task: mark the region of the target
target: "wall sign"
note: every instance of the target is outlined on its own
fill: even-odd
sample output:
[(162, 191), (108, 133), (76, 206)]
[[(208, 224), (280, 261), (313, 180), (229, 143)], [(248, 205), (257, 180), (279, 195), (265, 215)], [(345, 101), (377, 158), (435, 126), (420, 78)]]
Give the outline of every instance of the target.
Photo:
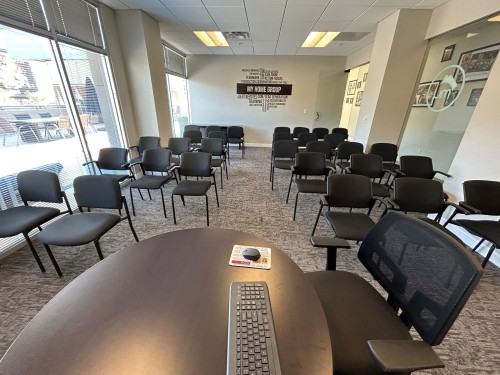
[(241, 82), (236, 85), (237, 99), (247, 99), (250, 107), (261, 107), (264, 113), (271, 109), (286, 105), (287, 98), (292, 94), (292, 85), (287, 83), (279, 74), (277, 70), (268, 70), (261, 68), (257, 69), (241, 69), (246, 76)]

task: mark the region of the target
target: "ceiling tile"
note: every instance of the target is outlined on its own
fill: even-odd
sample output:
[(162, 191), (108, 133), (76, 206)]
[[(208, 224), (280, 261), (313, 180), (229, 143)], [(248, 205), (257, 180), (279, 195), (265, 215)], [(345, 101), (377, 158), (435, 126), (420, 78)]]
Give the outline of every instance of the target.
[(284, 8), (287, 4), (287, 0), (245, 0), (245, 6), (247, 9), (251, 7), (257, 7), (276, 6), (280, 6)]
[(246, 13), (244, 7), (239, 7), (217, 6), (212, 7), (207, 7), (209, 13), (213, 19), (216, 23), (230, 20), (233, 22), (247, 22), (247, 18)]
[(256, 22), (266, 22), (281, 23), (283, 16), (285, 8), (284, 6), (274, 6), (252, 7), (248, 7), (248, 5), (246, 9), (249, 23)]
[(212, 21), (208, 22), (184, 21), (184, 23), (190, 30), (195, 31), (218, 31), (218, 28), (216, 24)]
[(209, 50), (213, 53), (211, 54), (220, 55), (232, 55), (234, 54), (230, 47), (210, 47)]
[(374, 2), (375, 4), (376, 0), (333, 0), (332, 3), (334, 3), (336, 5), (347, 5), (352, 6), (353, 4), (357, 6), (362, 6), (366, 7), (371, 6)]
[(179, 21), (174, 21), (176, 22), (169, 21), (168, 23), (166, 22), (162, 22), (159, 24), (161, 32), (170, 32), (168, 31), (177, 32), (193, 32), (181, 22)]
[(166, 34), (168, 35), (169, 39), (178, 41), (193, 40), (199, 40), (193, 32), (167, 32)]
[(410, 8), (422, 1), (420, 0), (379, 0), (373, 5), (376, 6), (392, 6), (400, 8)]
[(279, 35), (281, 28), (281, 24), (271, 23), (250, 23), (250, 31), (251, 39), (255, 41), (260, 40), (266, 41), (273, 40), (278, 40)]
[(244, 22), (218, 22), (216, 23), (220, 31), (250, 31), (250, 27), (246, 21)]
[(380, 7), (374, 6), (369, 8), (355, 20), (363, 23), (364, 22), (373, 22), (377, 23), (384, 19), (390, 15), (400, 9), (396, 7)]
[(325, 9), (325, 6), (316, 6), (294, 5), (287, 5), (285, 13), (284, 22), (295, 21), (300, 21), (304, 22), (311, 21), (317, 21)]
[(329, 4), (330, 2), (330, 0), (288, 0), (287, 3), (289, 5), (323, 5), (325, 6)]
[(280, 35), (280, 39), (287, 40), (291, 40), (303, 42), (307, 37), (312, 29), (315, 23), (309, 22), (290, 22), (288, 23), (284, 23), (281, 30)]
[(373, 22), (362, 22), (356, 20), (356, 21), (352, 22), (349, 26), (344, 29), (343, 31), (348, 32), (372, 32), (376, 31), (377, 25), (377, 23)]
[[(163, 4), (168, 7), (183, 6), (204, 6), (203, 1), (201, 0), (158, 0)], [(143, 0), (137, 0), (140, 1), (145, 1)]]
[(352, 21), (334, 21), (328, 22), (320, 21), (315, 24), (315, 25), (313, 29), (315, 31), (341, 31), (351, 24)]
[(232, 50), (235, 55), (252, 55), (254, 54), (254, 50), (253, 47), (231, 47)]
[(366, 6), (352, 6), (338, 5), (334, 4), (327, 7), (327, 8), (321, 17), (320, 21), (337, 21), (354, 20), (366, 10)]
[(415, 5), (415, 8), (419, 8), (432, 9), (441, 5), (448, 1), (449, 0), (424, 0)]
[(130, 9), (127, 5), (123, 3), (119, 0), (101, 0), (102, 3), (108, 6), (113, 9)]
[(211, 6), (244, 6), (244, 1), (242, 0), (203, 0), (204, 5), (208, 7)]
[(213, 22), (213, 21), (205, 7), (190, 7), (184, 6), (182, 7), (169, 7), (169, 10), (179, 19), (184, 22), (192, 21), (193, 22)]

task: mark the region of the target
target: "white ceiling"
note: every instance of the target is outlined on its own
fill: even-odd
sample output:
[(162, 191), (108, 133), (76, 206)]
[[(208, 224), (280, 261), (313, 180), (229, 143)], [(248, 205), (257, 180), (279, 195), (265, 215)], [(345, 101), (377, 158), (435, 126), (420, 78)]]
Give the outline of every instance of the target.
[[(305, 55), (346, 56), (373, 42), (377, 23), (399, 9), (405, 8), (416, 9), (434, 9), (448, 0), (100, 0), (113, 9), (142, 9), (159, 22), (162, 39), (187, 54), (276, 55)], [(370, 32), (367, 36), (358, 41), (332, 41), (326, 48), (299, 48), (311, 31)], [(229, 40), (230, 47), (206, 47), (192, 32), (201, 30), (206, 31), (245, 31), (250, 33), (250, 40)]]

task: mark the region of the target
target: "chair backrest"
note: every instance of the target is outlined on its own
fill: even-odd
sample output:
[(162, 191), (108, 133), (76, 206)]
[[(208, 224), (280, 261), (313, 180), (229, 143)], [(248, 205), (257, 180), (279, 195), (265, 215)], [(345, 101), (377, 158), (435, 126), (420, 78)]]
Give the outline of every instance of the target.
[(390, 143), (374, 143), (370, 148), (370, 154), (373, 154), (381, 156), (383, 160), (383, 162), (395, 162), (397, 158), (398, 152), (398, 146), (394, 144)]
[(324, 154), (319, 152), (298, 152), (295, 156), (295, 173), (299, 175), (307, 175), (314, 176), (325, 175), (329, 172), (326, 168), (326, 159)]
[(224, 149), (223, 140), (219, 138), (203, 138), (201, 142), (201, 146), (200, 151), (209, 153), (214, 156), (222, 156), (224, 153)]
[(305, 147), (308, 142), (312, 141), (316, 141), (319, 139), (318, 138), (317, 134), (313, 133), (307, 133), (303, 132), (305, 133), (299, 133), (297, 138), (298, 140), (299, 147)]
[(191, 142), (191, 143), (195, 143), (199, 144), (200, 143), (202, 138), (202, 134), (200, 130), (185, 130), (183, 133), (183, 137), (185, 138), (189, 138)]
[(73, 183), (75, 199), (78, 207), (98, 208), (109, 209), (122, 209), (122, 197), (119, 182), (115, 179), (109, 176), (101, 175), (85, 175), (76, 177)]
[(274, 130), (274, 134), (277, 133), (283, 132), (287, 133), (291, 133), (291, 131), (290, 127), (278, 126), (280, 127), (275, 127)]
[(211, 161), (212, 157), (210, 153), (204, 152), (188, 152), (182, 154), (180, 158), (180, 174), (186, 176), (192, 176), (207, 177), (211, 175)]
[(172, 154), (176, 155), (180, 155), (185, 152), (188, 152), (190, 147), (190, 142), (191, 142), (189, 138), (179, 137), (173, 137), (168, 140), (168, 143), (167, 148), (172, 151)]
[(397, 306), (402, 310), (402, 314), (415, 329), (424, 341), (431, 345), (440, 344), (478, 283), (483, 271), (481, 267), (466, 248), (444, 232), (425, 222), (409, 216), (391, 212), (383, 217), (368, 234), (361, 245), (357, 257), (375, 279), (395, 301)]
[(318, 134), (317, 135), (319, 140), (323, 140), (325, 136), (325, 135), (329, 134), (329, 129), (327, 128), (322, 127), (312, 128), (312, 133)]
[(286, 140), (293, 140), (293, 136), (291, 133), (283, 132), (273, 133), (273, 144), (275, 141)]
[(30, 170), (26, 171), (18, 172), (17, 179), (18, 190), (23, 201), (24, 202), (32, 201), (33, 202), (40, 202), (63, 203), (63, 195), (57, 174), (52, 172), (41, 170)]
[(192, 130), (199, 130), (199, 126), (197, 125), (185, 125), (183, 131)]
[(273, 158), (289, 158), (293, 159), (298, 151), (298, 142), (294, 140), (291, 139), (287, 140), (280, 140), (273, 143)]
[(163, 148), (151, 148), (144, 151), (142, 158), (142, 164), (145, 171), (156, 172), (168, 172), (171, 166), (171, 151)]
[(310, 133), (310, 129), (305, 127), (294, 127), (293, 131), (292, 133), (294, 138), (298, 138), (298, 135), (304, 133)]
[(221, 131), (221, 126), (215, 125), (207, 125), (205, 129), (205, 133), (208, 137), (208, 134), (213, 131)]
[(227, 133), (224, 131), (213, 131), (209, 133), (208, 132), (208, 137), (211, 138), (218, 138), (223, 140), (224, 144), (228, 143), (227, 142)]
[(374, 154), (352, 154), (350, 158), (350, 166), (349, 168), (351, 173), (366, 176), (370, 178), (378, 178), (382, 177), (385, 173), (383, 167), (383, 161), (381, 156)]
[(432, 159), (430, 157), (417, 155), (406, 155), (400, 157), (400, 170), (405, 173), (406, 177), (418, 177), (430, 179), (434, 177), (435, 173), (433, 167)]
[(333, 128), (331, 132), (332, 134), (336, 133), (338, 134), (342, 134), (344, 136), (344, 140), (348, 138), (348, 130), (347, 128), (343, 128), (339, 127), (337, 128)]
[(354, 154), (359, 154), (363, 153), (363, 146), (361, 143), (355, 142), (343, 141), (345, 142), (342, 142), (338, 145), (337, 150), (336, 158), (342, 160), (349, 160), (351, 155)]
[(328, 134), (323, 137), (324, 141), (329, 143), (332, 149), (337, 149), (338, 145), (344, 141), (345, 139), (343, 135), (339, 133), (331, 133), (333, 134)]
[(436, 180), (414, 177), (396, 178), (394, 185), (394, 201), (399, 206), (401, 211), (406, 211), (424, 213), (439, 213), (445, 208), (443, 187), (442, 183)]
[(227, 137), (230, 138), (238, 138), (240, 139), (244, 137), (244, 134), (243, 127), (239, 126), (229, 126), (227, 129)]
[(325, 154), (326, 159), (331, 159), (332, 154), (332, 150), (329, 143), (327, 142), (317, 140), (313, 141), (311, 141), (307, 142), (305, 151), (310, 152), (319, 152)]
[(466, 203), (480, 210), (482, 214), (489, 215), (500, 215), (500, 181), (478, 180), (468, 180), (463, 183), (464, 199)]
[(328, 176), (327, 181), (327, 200), (329, 205), (333, 207), (360, 208), (370, 208), (373, 204), (373, 199), (372, 184), (370, 178), (362, 175), (346, 174), (337, 174)]
[(152, 149), (161, 147), (160, 144), (160, 137), (154, 136), (141, 136), (137, 145), (137, 147), (139, 155), (142, 155), (145, 150), (148, 149)]
[(110, 148), (104, 148), (100, 149), (98, 157), (98, 164), (100, 169), (113, 170), (128, 170), (127, 162), (127, 158), (128, 150), (125, 148), (116, 148), (112, 147)]

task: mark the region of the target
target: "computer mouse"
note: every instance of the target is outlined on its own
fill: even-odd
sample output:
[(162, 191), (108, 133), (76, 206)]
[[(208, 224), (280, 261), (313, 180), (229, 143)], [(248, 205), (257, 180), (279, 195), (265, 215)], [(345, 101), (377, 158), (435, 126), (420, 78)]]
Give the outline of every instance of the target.
[(254, 261), (257, 261), (260, 257), (261, 255), (258, 249), (249, 247), (250, 248), (245, 248), (242, 252), (242, 256), (246, 259)]

